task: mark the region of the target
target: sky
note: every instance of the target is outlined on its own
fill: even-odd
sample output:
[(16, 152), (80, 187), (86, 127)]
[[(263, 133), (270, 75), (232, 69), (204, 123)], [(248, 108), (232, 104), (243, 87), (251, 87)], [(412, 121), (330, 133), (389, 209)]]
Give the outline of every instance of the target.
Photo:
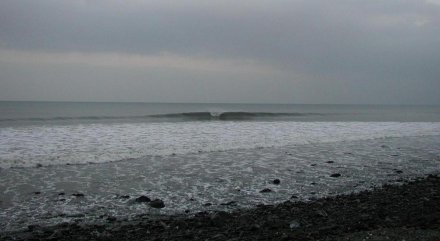
[(178, 1), (156, 0), (1, 0), (0, 5), (0, 100), (75, 101), (172, 102), (343, 104), (440, 104), (440, 0), (320, 0), (182, 0)]

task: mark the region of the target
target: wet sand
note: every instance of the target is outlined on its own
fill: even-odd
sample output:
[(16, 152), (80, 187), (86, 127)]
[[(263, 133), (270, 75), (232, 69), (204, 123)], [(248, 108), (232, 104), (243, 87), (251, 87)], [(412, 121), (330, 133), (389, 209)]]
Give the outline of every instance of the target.
[(379, 188), (354, 194), (323, 198), (305, 202), (295, 202), (295, 196), (291, 200), (277, 205), (261, 205), (251, 209), (235, 211), (231, 213), (219, 211), (197, 213), (190, 217), (186, 216), (166, 216), (159, 218), (146, 217), (137, 221), (126, 222), (113, 218), (108, 218), (108, 223), (99, 225), (76, 223), (71, 224), (65, 223), (51, 227), (29, 226), (27, 231), (0, 234), (0, 240), (404, 240), (440, 240), (440, 176), (430, 175), (413, 181), (403, 181), (401, 185), (385, 185)]

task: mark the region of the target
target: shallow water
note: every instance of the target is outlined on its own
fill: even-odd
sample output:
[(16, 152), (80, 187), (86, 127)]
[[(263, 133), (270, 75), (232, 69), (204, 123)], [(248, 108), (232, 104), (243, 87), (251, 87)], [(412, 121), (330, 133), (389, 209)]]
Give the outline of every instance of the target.
[[(396, 181), (401, 178), (409, 178), (440, 172), (440, 135), (414, 137), (388, 137), (349, 141), (339, 141), (324, 143), (300, 144), (279, 147), (244, 149), (159, 156), (148, 156), (140, 158), (108, 163), (81, 165), (57, 165), (38, 168), (18, 168), (0, 169), (0, 230), (11, 230), (24, 228), (31, 224), (49, 225), (65, 221), (90, 222), (106, 222), (106, 218), (111, 215), (123, 219), (132, 219), (142, 215), (150, 215), (183, 213), (186, 209), (192, 213), (204, 210), (229, 210), (237, 208), (247, 208), (262, 203), (271, 204), (288, 200), (294, 194), (301, 200), (367, 189), (375, 185)], [(150, 208), (146, 205), (133, 203), (133, 199), (141, 195), (146, 195), (153, 199), (158, 198), (164, 200), (166, 207), (160, 210)], [(270, 184), (275, 177), (281, 180), (281, 185)], [(274, 192), (266, 193), (259, 193), (263, 188), (270, 188)], [(336, 178), (329, 177), (333, 173), (340, 173), (342, 177)], [(74, 197), (72, 193), (83, 193), (85, 197)], [(234, 205), (220, 205), (234, 200)], [(120, 195), (129, 195), (130, 199), (123, 199)], [(211, 202), (209, 208), (203, 205)], [(66, 195), (58, 195), (62, 191)]]

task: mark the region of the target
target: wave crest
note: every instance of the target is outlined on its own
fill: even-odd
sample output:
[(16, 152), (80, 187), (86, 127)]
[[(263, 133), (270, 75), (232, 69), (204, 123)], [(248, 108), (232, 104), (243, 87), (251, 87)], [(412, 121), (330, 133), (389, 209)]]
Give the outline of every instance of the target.
[(18, 118), (10, 118), (0, 119), (0, 122), (12, 122), (16, 121), (33, 122), (58, 121), (64, 121), (81, 120), (85, 121), (90, 120), (94, 121), (101, 120), (140, 120), (157, 119), (161, 118), (163, 119), (186, 120), (240, 120), (263, 119), (275, 118), (290, 117), (312, 116), (323, 115), (318, 113), (302, 113), (272, 112), (229, 112), (227, 111), (223, 112), (213, 111), (211, 112), (208, 111), (204, 112), (187, 112), (173, 113), (150, 115), (126, 116), (69, 116), (47, 117)]
[(196, 120), (245, 120), (259, 118), (264, 118), (287, 117), (304, 116), (313, 115), (317, 115), (310, 113), (288, 113), (266, 112), (184, 112), (180, 113), (175, 113), (167, 114), (153, 115), (150, 117), (161, 118), (176, 118)]

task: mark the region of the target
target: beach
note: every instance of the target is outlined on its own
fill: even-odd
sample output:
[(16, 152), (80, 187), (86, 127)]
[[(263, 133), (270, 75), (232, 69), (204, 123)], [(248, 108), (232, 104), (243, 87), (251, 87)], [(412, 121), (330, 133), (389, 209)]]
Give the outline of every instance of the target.
[(26, 231), (6, 233), (1, 234), (2, 240), (437, 240), (440, 236), (440, 177), (429, 174), (429, 176), (410, 181), (402, 181), (402, 185), (385, 185), (370, 191), (365, 191), (354, 194), (343, 195), (318, 199), (306, 202), (298, 202), (294, 199), (275, 205), (263, 205), (247, 210), (238, 210), (230, 213), (222, 211), (206, 212), (199, 212), (190, 217), (177, 215), (159, 218), (146, 218), (128, 222), (115, 219), (108, 219), (108, 223), (96, 225), (77, 223), (65, 223), (49, 227), (29, 226)]
[(202, 1), (112, 0), (108, 1), (0, 0), (0, 241), (29, 240), (216, 240), (440, 240), (440, 67), (440, 0), (376, 1)]
[[(245, 228), (247, 222), (262, 239), (288, 238), (301, 230), (310, 235), (303, 238), (315, 239), (314, 230), (289, 214), (289, 221), (276, 218), (290, 205), (312, 205), (318, 200), (335, 204), (341, 195), (348, 203), (352, 195), (363, 195), (385, 185), (397, 185), (440, 172), (440, 112), (435, 108), (356, 106), (214, 105), (230, 111), (201, 111), (212, 107), (196, 104), (159, 104), (53, 103), (3, 103), (7, 117), (0, 120), (0, 229), (5, 239), (23, 238), (74, 239), (75, 231), (84, 239), (124, 239), (119, 232), (132, 226), (134, 234), (125, 240), (147, 236), (142, 230), (152, 226), (156, 233), (150, 239), (180, 239), (172, 233), (183, 235), (180, 231), (166, 228), (160, 231), (160, 227), (178, 225), (173, 223), (183, 219), (189, 233), (206, 232), (205, 240), (208, 236), (223, 241), (225, 233), (239, 239), (241, 231), (228, 232), (227, 224)], [(221, 218), (222, 231), (216, 231), (210, 226), (198, 226), (197, 222), (205, 223), (213, 214)], [(271, 219), (281, 227), (277, 234), (261, 225)], [(357, 206), (343, 202), (320, 213), (325, 216), (331, 212), (339, 212), (339, 205)], [(238, 224), (233, 222), (248, 213), (256, 214)], [(347, 232), (339, 228), (336, 234), (318, 231), (319, 235), (341, 235)], [(304, 219), (308, 218), (307, 210), (298, 214)], [(52, 117), (40, 117), (47, 112), (53, 113)], [(324, 227), (331, 226), (330, 222), (317, 225)], [(35, 105), (37, 113), (28, 114)], [(65, 236), (57, 236), (63, 230), (67, 230)], [(334, 213), (332, 217), (349, 214)], [(289, 230), (297, 225), (299, 230)], [(405, 191), (398, 191), (396, 198)], [(436, 181), (431, 176), (429, 183)]]

